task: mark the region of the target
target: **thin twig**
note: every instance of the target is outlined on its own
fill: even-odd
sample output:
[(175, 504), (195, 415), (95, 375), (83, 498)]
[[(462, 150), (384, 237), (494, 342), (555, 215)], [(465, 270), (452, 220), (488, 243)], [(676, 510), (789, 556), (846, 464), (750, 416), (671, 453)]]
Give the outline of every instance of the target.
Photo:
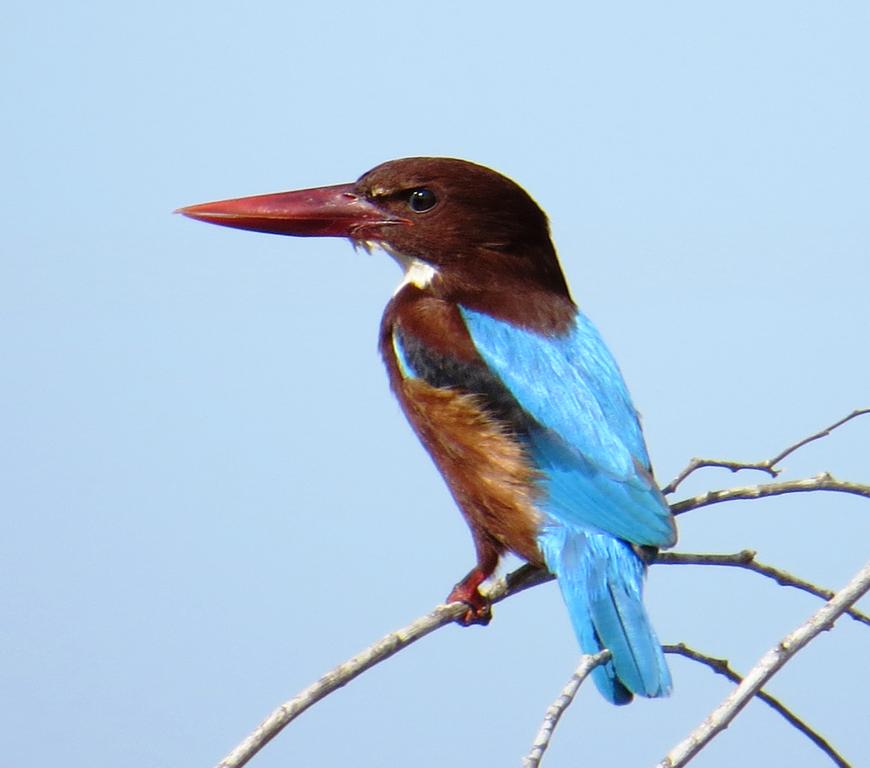
[(771, 467), (774, 467), (790, 454), (809, 443), (830, 435), (831, 432), (853, 419), (863, 415), (870, 414), (870, 408), (858, 409), (822, 430), (798, 442), (782, 451), (781, 453), (769, 460)]
[[(329, 671), (316, 682), (276, 709), (242, 742), (218, 764), (218, 768), (238, 768), (244, 765), (287, 725), (307, 709), (333, 691), (345, 685), (366, 670), (441, 627), (453, 622), (466, 613), (469, 607), (463, 603), (459, 602), (440, 606), (403, 628), (390, 633), (352, 658)], [(495, 603), (552, 578), (549, 574), (531, 566), (523, 566), (504, 578), (495, 582), (487, 592), (487, 596), (491, 602)]]
[[(832, 759), (834, 763), (842, 768), (851, 768), (850, 764), (830, 745), (828, 741), (792, 712), (777, 699), (764, 691), (760, 690), (754, 695), (766, 703), (794, 727), (805, 735)], [(742, 682), (743, 678), (733, 670), (727, 660), (709, 656), (689, 647), (682, 642), (675, 645), (664, 645), (663, 649), (665, 653), (680, 655), (702, 664), (733, 682), (738, 684)]]
[(752, 697), (756, 695), (774, 674), (780, 670), (795, 654), (821, 632), (832, 627), (835, 621), (856, 601), (870, 589), (870, 562), (868, 562), (846, 586), (808, 620), (793, 631), (762, 657), (740, 683), (704, 721), (681, 742), (658, 764), (658, 768), (679, 768), (685, 765), (719, 733), (726, 728)]
[(684, 480), (698, 469), (712, 467), (728, 469), (733, 472), (744, 470), (754, 470), (766, 472), (774, 479), (783, 471), (776, 466), (785, 458), (807, 444), (827, 436), (834, 430), (855, 418), (870, 413), (870, 408), (857, 409), (848, 415), (822, 430), (798, 441), (771, 458), (757, 462), (741, 462), (730, 460), (723, 460), (699, 458), (693, 458), (689, 463), (662, 491), (665, 495), (673, 493)]
[[(705, 565), (735, 567), (751, 571), (771, 579), (780, 585), (801, 590), (828, 601), (835, 595), (834, 591), (807, 581), (779, 568), (761, 562), (756, 559), (756, 552), (752, 550), (744, 550), (731, 554), (686, 553), (680, 552), (659, 552), (654, 563), (689, 565)], [(851, 608), (845, 612), (853, 619), (870, 627), (870, 617), (857, 609)]]
[(781, 471), (769, 466), (767, 461), (757, 462), (744, 462), (733, 460), (727, 460), (693, 457), (684, 469), (665, 486), (661, 490), (664, 495), (670, 495), (692, 474), (701, 468), (718, 468), (727, 469), (734, 473), (744, 470), (754, 470), (766, 472), (773, 478), (777, 477)]
[(536, 736), (531, 749), (527, 756), (523, 758), (523, 768), (538, 768), (549, 745), (556, 727), (563, 714), (572, 703), (579, 688), (594, 668), (606, 662), (610, 657), (610, 651), (605, 649), (594, 655), (583, 655), (571, 678), (558, 697), (547, 710), (540, 728)]
[(829, 473), (825, 472), (813, 477), (805, 479), (710, 491), (669, 505), (674, 516), (688, 511), (722, 502), (737, 500), (755, 499), (792, 493), (827, 491), (847, 493), (870, 498), (870, 486), (861, 484), (837, 480)]

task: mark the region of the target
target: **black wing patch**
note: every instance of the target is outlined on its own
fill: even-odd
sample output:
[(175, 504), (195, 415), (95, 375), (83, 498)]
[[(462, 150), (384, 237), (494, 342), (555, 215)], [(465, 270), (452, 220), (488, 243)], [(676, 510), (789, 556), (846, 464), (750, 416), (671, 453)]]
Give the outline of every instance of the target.
[(476, 396), (490, 415), (505, 423), (518, 434), (527, 434), (537, 423), (522, 407), (505, 385), (486, 365), (483, 361), (465, 362), (434, 350), (414, 336), (404, 332), (398, 326), (394, 331), (396, 342), (401, 351), (402, 363), (413, 376), (436, 388), (447, 388)]

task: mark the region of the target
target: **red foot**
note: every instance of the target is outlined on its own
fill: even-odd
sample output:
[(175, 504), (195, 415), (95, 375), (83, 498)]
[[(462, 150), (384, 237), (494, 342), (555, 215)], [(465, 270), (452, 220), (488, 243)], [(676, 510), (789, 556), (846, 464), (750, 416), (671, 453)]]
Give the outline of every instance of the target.
[(492, 618), (491, 605), (490, 601), (481, 594), (477, 587), (481, 580), (467, 577), (456, 585), (446, 599), (446, 603), (463, 602), (469, 607), (468, 611), (457, 619), (457, 622), (465, 626), (476, 624), (487, 625)]

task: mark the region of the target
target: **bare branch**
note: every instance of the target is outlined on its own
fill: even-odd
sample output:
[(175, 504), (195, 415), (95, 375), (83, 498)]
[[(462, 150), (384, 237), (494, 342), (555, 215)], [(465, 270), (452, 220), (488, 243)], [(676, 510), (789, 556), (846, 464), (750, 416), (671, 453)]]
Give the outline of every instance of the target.
[[(764, 691), (760, 690), (754, 695), (766, 703), (798, 730), (803, 733), (831, 758), (835, 764), (843, 768), (851, 768), (850, 764), (819, 734), (794, 714), (777, 699)], [(680, 655), (707, 666), (716, 673), (724, 676), (733, 682), (738, 684), (742, 682), (743, 678), (733, 670), (727, 660), (709, 656), (687, 646), (683, 642), (675, 645), (664, 645), (663, 649), (665, 653)]]
[(543, 722), (536, 736), (531, 750), (527, 756), (523, 758), (523, 768), (538, 768), (549, 745), (556, 727), (561, 717), (573, 701), (575, 696), (581, 685), (595, 667), (606, 662), (610, 657), (610, 651), (606, 649), (594, 655), (582, 655), (580, 662), (569, 681), (562, 691), (560, 695), (546, 711)]
[[(242, 742), (218, 764), (218, 768), (238, 768), (244, 765), (287, 725), (307, 709), (333, 691), (345, 685), (365, 671), (439, 628), (455, 621), (467, 612), (468, 608), (463, 602), (437, 606), (434, 610), (401, 629), (390, 633), (349, 660), (337, 666), (292, 699), (279, 706)], [(487, 592), (487, 597), (494, 603), (552, 578), (548, 573), (527, 565), (496, 581)]]
[[(773, 580), (780, 585), (799, 589), (822, 599), (829, 600), (835, 595), (834, 591), (809, 582), (783, 570), (761, 562), (756, 559), (756, 552), (751, 549), (731, 554), (723, 554), (660, 552), (656, 558), (655, 563), (669, 564), (725, 566), (745, 569), (762, 575)], [(845, 612), (852, 618), (861, 623), (870, 626), (870, 617), (857, 609), (851, 608)]]
[(697, 458), (693, 458), (689, 463), (662, 491), (665, 495), (672, 494), (686, 478), (699, 469), (710, 467), (724, 468), (734, 472), (745, 470), (754, 470), (766, 472), (775, 479), (782, 471), (776, 467), (783, 459), (809, 443), (827, 436), (834, 430), (851, 420), (860, 416), (870, 413), (870, 408), (855, 410), (850, 414), (824, 429), (805, 438), (789, 446), (776, 455), (763, 461), (746, 463), (730, 460), (724, 460)]
[(848, 415), (822, 430), (798, 442), (782, 451), (781, 453), (769, 460), (771, 467), (775, 467), (780, 461), (795, 451), (809, 443), (830, 435), (831, 432), (853, 419), (863, 415), (870, 414), (870, 408), (857, 409)]
[(671, 504), (671, 510), (675, 516), (688, 511), (726, 501), (755, 499), (792, 493), (827, 491), (847, 493), (870, 498), (870, 486), (861, 484), (837, 480), (829, 473), (825, 472), (813, 477), (805, 479), (741, 487), (711, 491)]
[(780, 474), (780, 470), (775, 469), (766, 461), (750, 463), (731, 460), (723, 460), (694, 457), (680, 473), (667, 485), (661, 489), (664, 495), (668, 495), (676, 491), (679, 486), (692, 474), (701, 468), (720, 468), (727, 469), (734, 473), (744, 470), (756, 470), (765, 472), (775, 479)]
[[(441, 606), (405, 627), (389, 634), (357, 655), (326, 673), (322, 678), (276, 709), (240, 744), (218, 764), (218, 768), (239, 768), (244, 765), (288, 724), (315, 703), (377, 664), (437, 629), (453, 622), (468, 610), (465, 604), (455, 603)], [(671, 509), (676, 514), (712, 504), (739, 499), (753, 499), (793, 492), (834, 491), (851, 493), (870, 498), (870, 486), (837, 481), (830, 474), (824, 473), (813, 478), (788, 482), (714, 491), (672, 504)], [(493, 584), (486, 594), (493, 604), (519, 592), (552, 579), (552, 575), (527, 564)], [(823, 596), (831, 593), (774, 568), (753, 563), (743, 555), (743, 563), (710, 560), (702, 564), (735, 565), (759, 572), (777, 580), (784, 579), (787, 584)], [(677, 563), (679, 556), (674, 553), (661, 553), (657, 561)], [(869, 618), (857, 611), (851, 611), (852, 617), (867, 623)], [(832, 429), (857, 415), (870, 411), (858, 411), (828, 429)], [(823, 434), (806, 439), (801, 445)], [(710, 558), (728, 558), (714, 555)]]
[(856, 601), (870, 589), (870, 562), (868, 562), (846, 586), (808, 620), (793, 631), (762, 657), (750, 671), (743, 680), (704, 721), (681, 742), (658, 764), (658, 768), (679, 768), (687, 764), (709, 741), (726, 728), (752, 697), (756, 695), (772, 676), (808, 643), (821, 632), (832, 627), (834, 622)]

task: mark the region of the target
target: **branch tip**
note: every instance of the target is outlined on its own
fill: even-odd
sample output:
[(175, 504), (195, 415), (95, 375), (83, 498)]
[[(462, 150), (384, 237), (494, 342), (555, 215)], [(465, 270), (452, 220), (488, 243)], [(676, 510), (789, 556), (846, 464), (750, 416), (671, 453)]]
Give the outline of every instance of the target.
[[(840, 768), (851, 768), (850, 764), (831, 746), (829, 742), (777, 699), (763, 690), (758, 690), (754, 696), (764, 702), (780, 715), (795, 728), (806, 736)], [(706, 666), (718, 674), (739, 685), (744, 679), (730, 667), (728, 660), (707, 655), (688, 646), (681, 642), (676, 644), (662, 646), (665, 653), (679, 655)]]
[(737, 686), (710, 715), (660, 761), (657, 768), (680, 768), (685, 765), (720, 732), (725, 729), (743, 708), (781, 668), (828, 625), (835, 621), (855, 602), (870, 590), (870, 561), (851, 580), (846, 586), (812, 616), (785, 637), (763, 656)]
[(774, 479), (778, 478), (783, 470), (777, 467), (783, 459), (809, 443), (830, 435), (833, 431), (855, 418), (870, 413), (870, 408), (858, 409), (822, 430), (802, 439), (787, 447), (779, 453), (772, 457), (758, 462), (741, 462), (730, 460), (709, 459), (694, 457), (676, 477), (661, 490), (664, 495), (668, 495), (676, 491), (680, 484), (696, 471), (702, 468), (720, 468), (727, 469), (734, 473), (744, 470), (752, 470), (765, 472)]

